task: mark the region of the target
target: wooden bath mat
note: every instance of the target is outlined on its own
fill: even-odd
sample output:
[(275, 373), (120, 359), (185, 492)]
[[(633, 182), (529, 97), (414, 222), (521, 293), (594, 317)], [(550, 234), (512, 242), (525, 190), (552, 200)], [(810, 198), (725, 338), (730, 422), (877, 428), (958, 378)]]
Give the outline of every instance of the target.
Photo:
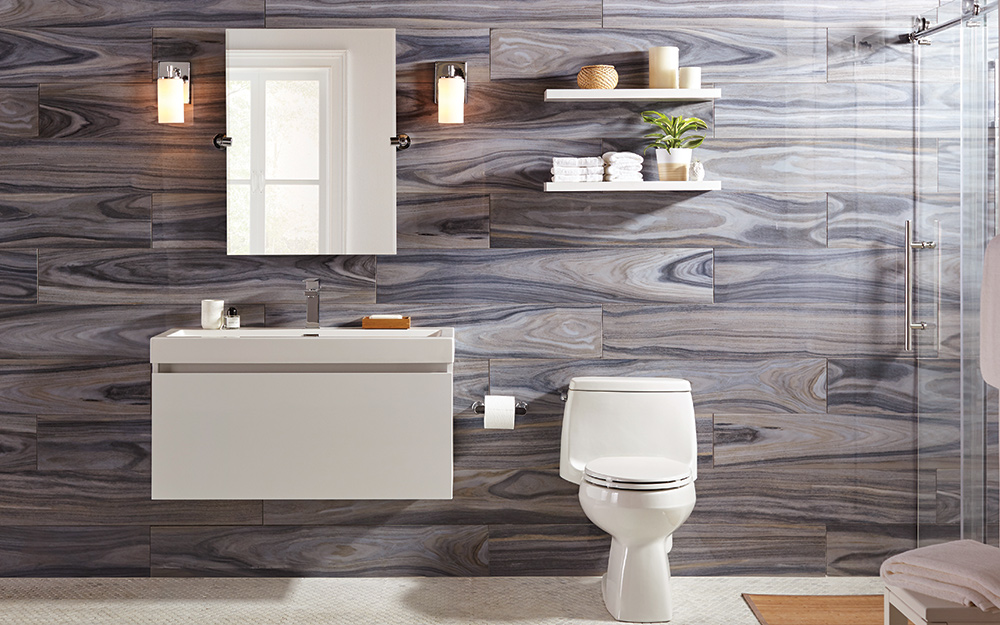
[(761, 625), (883, 625), (883, 595), (830, 595), (810, 596), (788, 595), (764, 595), (743, 593), (743, 597)]

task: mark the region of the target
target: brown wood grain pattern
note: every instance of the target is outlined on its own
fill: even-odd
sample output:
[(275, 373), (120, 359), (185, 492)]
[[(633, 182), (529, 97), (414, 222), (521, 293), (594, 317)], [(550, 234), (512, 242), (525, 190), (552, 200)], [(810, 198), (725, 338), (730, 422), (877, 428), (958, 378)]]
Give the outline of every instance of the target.
[(820, 248), (826, 244), (827, 196), (821, 193), (731, 193), (723, 191), (710, 193), (680, 192), (665, 194), (610, 193), (592, 194), (491, 194), (490, 199), (490, 246), (502, 248), (633, 246), (738, 247)]
[(602, 249), (580, 250), (469, 250), (400, 251), (396, 256), (380, 258), (377, 283), (377, 300), (385, 303), (414, 302), (452, 302), (597, 303), (614, 301), (623, 302), (703, 302), (712, 300), (712, 251), (704, 249), (645, 249), (612, 252)]
[(430, 196), (422, 194), (397, 196), (397, 248), (402, 249), (426, 249), (489, 248), (491, 223), (490, 216), (490, 197), (486, 195), (452, 195)]
[(371, 256), (311, 256), (307, 257), (275, 256), (267, 257), (227, 256), (208, 250), (157, 251), (42, 252), (40, 264), (40, 301), (46, 303), (97, 304), (184, 303), (191, 305), (207, 297), (238, 301), (298, 302), (303, 300), (301, 281), (306, 278), (320, 278), (323, 298), (348, 302), (374, 301), (375, 258)]
[(540, 27), (551, 27), (554, 23), (566, 27), (581, 26), (600, 28), (602, 22), (602, 3), (598, 0), (578, 0), (568, 3), (557, 0), (508, 0), (502, 4), (483, 0), (466, 0), (460, 8), (430, 0), (387, 0), (359, 3), (349, 0), (267, 0), (267, 26), (272, 27), (368, 27), (447, 28), (463, 27), (478, 28), (512, 24)]
[(822, 576), (825, 570), (826, 536), (825, 526), (802, 521), (785, 525), (749, 524), (734, 518), (723, 525), (686, 523), (675, 532), (673, 547), (668, 556), (672, 575), (714, 576), (719, 575), (743, 575)]
[(39, 116), (38, 108), (39, 106), (38, 87), (0, 87), (0, 136), (7, 137), (34, 137), (38, 136)]
[(0, 415), (0, 471), (11, 471), (34, 470), (37, 466), (36, 417), (27, 415)]
[(127, 471), (25, 471), (13, 473), (0, 473), (0, 493), (5, 504), (0, 509), (0, 521), (3, 525), (48, 526), (121, 526), (126, 525), (147, 526), (155, 524), (188, 525), (259, 525), (261, 520), (261, 501), (177, 501), (151, 500), (150, 476)]
[(124, 247), (148, 248), (150, 244), (150, 195), (127, 190), (117, 192), (72, 193), (14, 193), (0, 194), (0, 247), (101, 247), (105, 248)]
[(743, 597), (762, 625), (826, 625), (833, 622), (842, 625), (882, 625), (884, 595), (829, 595), (813, 596), (773, 595), (750, 594), (744, 593)]
[(154, 527), (151, 531), (151, 572), (153, 576), (265, 576), (379, 577), (405, 575), (436, 576), (480, 576), (488, 574), (487, 529), (483, 526), (431, 526), (420, 527), (320, 527), (206, 528)]
[(37, 302), (37, 253), (33, 251), (0, 251), (0, 304), (27, 304)]
[(149, 572), (149, 530), (146, 526), (102, 527), (67, 526), (63, 527), (5, 526), (0, 539), (0, 577), (146, 577)]
[(611, 537), (602, 530), (593, 525), (555, 525), (532, 524), (528, 525), (490, 525), (489, 529), (490, 575), (495, 576), (553, 576), (600, 575), (607, 571)]

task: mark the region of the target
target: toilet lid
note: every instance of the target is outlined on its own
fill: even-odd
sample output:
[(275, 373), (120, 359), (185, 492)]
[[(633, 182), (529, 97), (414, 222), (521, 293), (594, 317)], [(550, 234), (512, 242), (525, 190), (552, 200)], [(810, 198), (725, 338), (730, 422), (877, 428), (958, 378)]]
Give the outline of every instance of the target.
[(683, 463), (662, 457), (604, 457), (593, 460), (586, 465), (584, 472), (586, 481), (592, 484), (624, 490), (662, 490), (678, 488), (691, 483), (691, 467)]

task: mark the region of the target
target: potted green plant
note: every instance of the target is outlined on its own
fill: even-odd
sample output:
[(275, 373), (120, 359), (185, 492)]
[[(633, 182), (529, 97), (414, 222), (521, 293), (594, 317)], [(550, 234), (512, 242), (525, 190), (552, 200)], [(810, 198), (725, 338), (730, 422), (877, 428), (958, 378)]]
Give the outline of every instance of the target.
[(688, 172), (691, 162), (693, 149), (701, 145), (705, 138), (703, 135), (689, 135), (688, 133), (709, 128), (705, 122), (699, 118), (679, 116), (668, 116), (656, 111), (645, 111), (641, 113), (642, 121), (657, 127), (658, 131), (643, 136), (653, 139), (644, 149), (644, 153), (651, 148), (655, 148), (660, 181), (688, 181)]

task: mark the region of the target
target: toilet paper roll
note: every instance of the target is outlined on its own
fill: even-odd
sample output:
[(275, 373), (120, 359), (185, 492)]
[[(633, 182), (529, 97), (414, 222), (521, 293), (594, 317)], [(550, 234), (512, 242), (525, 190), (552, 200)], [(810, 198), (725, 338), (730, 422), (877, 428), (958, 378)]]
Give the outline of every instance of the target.
[(203, 329), (221, 329), (223, 325), (223, 320), (224, 300), (216, 300), (206, 299), (201, 301), (201, 323)]
[(487, 429), (513, 429), (515, 422), (515, 397), (511, 396), (500, 396), (486, 395), (484, 403), (485, 404), (484, 427)]

